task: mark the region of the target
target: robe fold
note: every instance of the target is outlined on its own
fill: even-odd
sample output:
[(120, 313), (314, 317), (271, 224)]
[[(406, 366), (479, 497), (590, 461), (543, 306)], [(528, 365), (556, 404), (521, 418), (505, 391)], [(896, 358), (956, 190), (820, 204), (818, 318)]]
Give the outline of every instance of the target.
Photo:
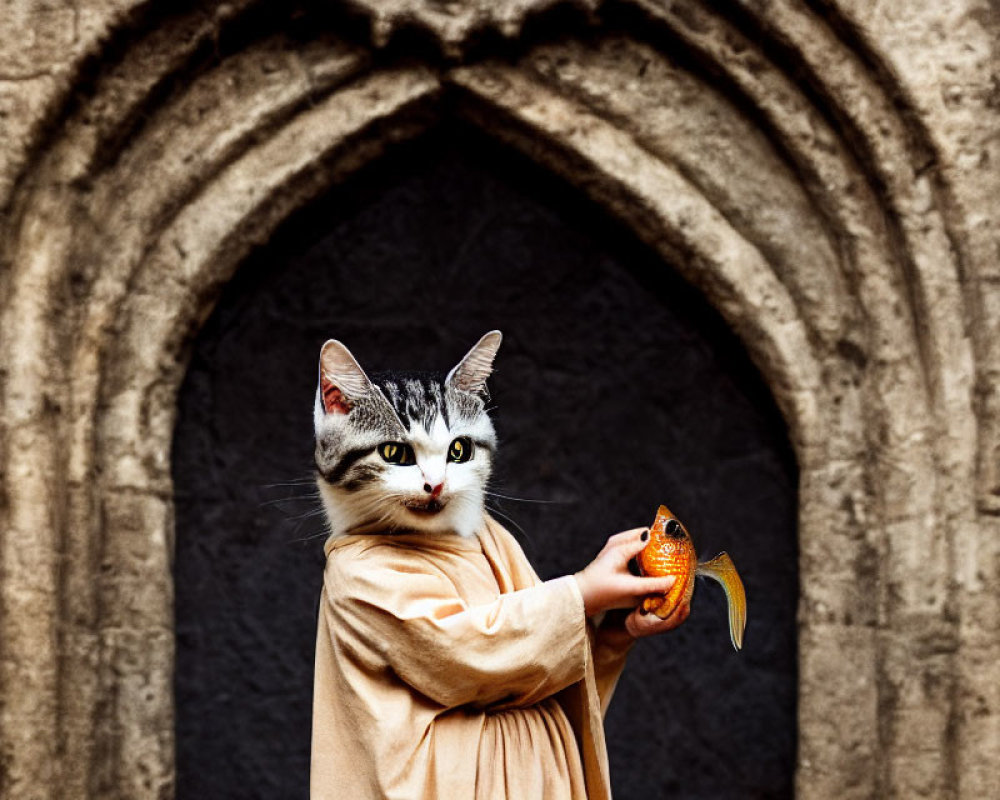
[(582, 597), (573, 576), (541, 582), (513, 537), (499, 524), (487, 517), (477, 537), (419, 534), (342, 536), (326, 543), (327, 562), (319, 614), (314, 683), (311, 800), (364, 800), (368, 798), (468, 800), (604, 800), (611, 797), (602, 718), (629, 649), (611, 645), (586, 621)]

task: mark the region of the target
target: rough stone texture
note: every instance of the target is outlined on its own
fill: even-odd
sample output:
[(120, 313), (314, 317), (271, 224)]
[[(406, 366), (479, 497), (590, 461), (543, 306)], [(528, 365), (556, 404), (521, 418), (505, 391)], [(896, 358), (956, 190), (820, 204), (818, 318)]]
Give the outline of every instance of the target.
[[(489, 0), (445, 0), (438, 2), (423, 0), (350, 0), (351, 4), (363, 10), (369, 17), (373, 41), (380, 46), (387, 44), (394, 33), (409, 27), (416, 27), (434, 36), (448, 54), (454, 57), (461, 55), (468, 41), (485, 32), (497, 31), (508, 37), (516, 37), (521, 31), (527, 19), (559, 4), (567, 4), (560, 0), (510, 0), (500, 3)], [(577, 7), (591, 11), (599, 5), (599, 0), (569, 0)]]
[[(588, 16), (562, 4), (507, 2), (452, 4), (463, 25), (448, 29), (432, 19), (443, 4), (407, 2), (402, 34), (378, 48), (379, 23), (357, 25), (358, 4), (250, 2), (21, 2), (0, 4), (0, 648), (0, 793), (7, 797), (168, 797), (173, 793), (172, 431), (190, 343), (235, 268), (285, 219), (397, 142), (456, 116), (520, 151), (604, 207), (700, 291), (741, 338), (784, 415), (799, 468), (799, 747), (796, 784), (801, 797), (987, 797), (1000, 795), (1000, 617), (997, 587), (1000, 555), (1000, 229), (992, 205), (1000, 194), (997, 11), (987, 0), (911, 3), (618, 0)], [(513, 40), (483, 34), (505, 17), (531, 21)]]

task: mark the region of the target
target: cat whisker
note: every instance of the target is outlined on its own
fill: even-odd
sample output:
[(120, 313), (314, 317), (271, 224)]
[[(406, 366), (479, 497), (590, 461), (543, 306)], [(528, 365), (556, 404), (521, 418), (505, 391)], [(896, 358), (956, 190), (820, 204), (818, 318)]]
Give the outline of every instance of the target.
[(308, 486), (310, 485), (315, 486), (316, 480), (314, 476), (308, 476), (300, 479), (296, 479), (289, 481), (263, 484), (259, 484), (261, 488), (272, 488), (289, 487)]
[(486, 503), (487, 510), (505, 520), (513, 526), (526, 538), (530, 538), (528, 534), (521, 525), (508, 515), (504, 513), (494, 506)]
[(322, 508), (318, 509), (314, 509), (295, 516), (287, 517), (288, 521), (300, 521), (322, 516), (324, 512)]
[(524, 498), (507, 495), (487, 490), (483, 492), (488, 496), (510, 501), (541, 504), (558, 504), (556, 505), (566, 504), (567, 501), (556, 500), (538, 499)]
[(326, 538), (330, 535), (329, 531), (324, 530), (314, 534), (310, 534), (306, 536), (288, 540), (288, 544), (298, 544), (322, 538)]
[(285, 498), (281, 498), (263, 501), (258, 504), (258, 508), (262, 508), (276, 506), (280, 508), (281, 505), (286, 503), (307, 502), (314, 503), (319, 495), (310, 495), (308, 496), (296, 496)]

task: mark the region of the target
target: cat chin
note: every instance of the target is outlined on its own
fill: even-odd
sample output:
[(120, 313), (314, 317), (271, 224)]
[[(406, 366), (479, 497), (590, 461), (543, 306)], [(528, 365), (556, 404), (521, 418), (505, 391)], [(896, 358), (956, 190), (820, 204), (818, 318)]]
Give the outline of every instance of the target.
[(453, 533), (469, 538), (473, 538), (485, 523), (485, 514), (482, 499), (460, 494), (454, 495), (438, 509), (409, 508), (402, 504), (387, 513), (381, 512), (376, 522), (372, 517), (372, 507), (365, 503), (352, 502), (356, 497), (341, 493), (321, 480), (318, 482), (332, 537), (360, 533), (372, 534), (405, 531), (440, 534)]
[(457, 533), (460, 537), (473, 538), (484, 523), (484, 513), (481, 507), (477, 509), (471, 504), (463, 504), (452, 502), (437, 511), (427, 511), (405, 507), (402, 515), (398, 522), (400, 528), (423, 532), (439, 534), (444, 533)]

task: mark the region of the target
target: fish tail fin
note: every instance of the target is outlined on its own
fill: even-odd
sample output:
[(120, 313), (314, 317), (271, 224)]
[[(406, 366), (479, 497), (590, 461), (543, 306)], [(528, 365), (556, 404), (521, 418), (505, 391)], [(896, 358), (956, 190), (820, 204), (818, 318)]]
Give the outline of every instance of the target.
[(746, 624), (747, 612), (745, 589), (733, 562), (726, 552), (722, 552), (711, 560), (697, 565), (696, 573), (708, 577), (719, 583), (725, 591), (728, 603), (728, 614), (731, 640), (735, 650), (740, 650), (742, 646), (743, 636)]

